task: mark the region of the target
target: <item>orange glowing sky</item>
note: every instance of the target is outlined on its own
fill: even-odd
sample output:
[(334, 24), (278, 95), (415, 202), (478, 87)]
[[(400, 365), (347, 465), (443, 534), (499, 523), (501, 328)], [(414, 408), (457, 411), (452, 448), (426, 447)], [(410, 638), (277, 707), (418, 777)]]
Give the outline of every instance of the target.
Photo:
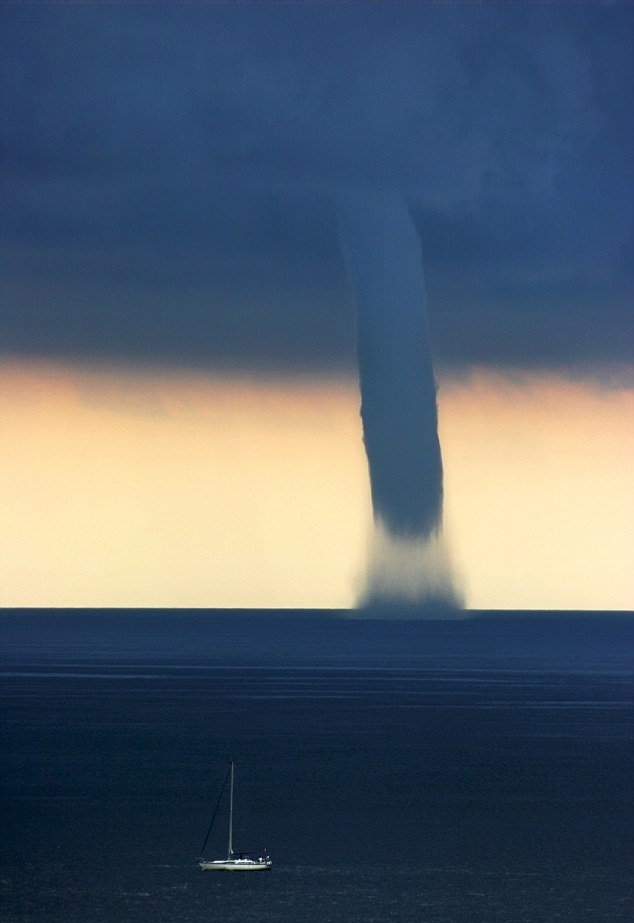
[[(371, 518), (356, 385), (352, 378), (271, 380), (204, 376), (190, 373), (5, 362), (0, 370), (0, 497), (0, 605), (11, 606), (304, 607), (353, 607), (362, 582)], [(477, 372), (462, 380), (440, 379), (439, 407), (445, 474), (447, 536), (470, 608), (631, 609), (634, 601), (631, 531), (634, 503), (630, 470), (634, 446), (632, 392), (564, 378)]]

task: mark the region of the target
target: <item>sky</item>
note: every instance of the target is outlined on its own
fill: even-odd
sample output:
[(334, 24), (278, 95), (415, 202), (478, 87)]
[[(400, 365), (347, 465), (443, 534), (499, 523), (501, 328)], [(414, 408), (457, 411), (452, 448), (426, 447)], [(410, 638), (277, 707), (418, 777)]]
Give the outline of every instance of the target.
[(398, 193), (407, 203), (421, 244), (444, 471), (446, 552), (466, 607), (633, 609), (632, 548), (633, 344), (632, 124), (634, 6), (624, 3), (281, 3), (4, 4), (0, 9), (1, 100), (0, 501), (0, 605), (13, 606), (350, 607), (362, 596), (373, 545), (368, 477), (359, 413), (354, 298), (338, 232), (337, 205), (343, 197)]

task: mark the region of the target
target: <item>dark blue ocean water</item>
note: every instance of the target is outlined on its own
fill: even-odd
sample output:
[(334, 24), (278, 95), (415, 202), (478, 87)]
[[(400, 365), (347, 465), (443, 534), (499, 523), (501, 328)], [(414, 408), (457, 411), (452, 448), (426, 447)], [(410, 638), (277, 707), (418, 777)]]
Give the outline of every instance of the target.
[[(2, 923), (136, 923), (314, 921), (398, 921), (402, 923), (512, 923), (562, 921), (605, 923), (632, 919), (632, 617), (498, 614), (451, 622), (363, 621), (311, 613), (106, 612), (102, 611), (2, 612)], [(246, 876), (199, 872), (196, 859), (230, 758), (237, 763), (234, 845), (239, 849), (269, 849), (274, 870)], [(225, 848), (224, 820), (213, 836), (209, 852)]]

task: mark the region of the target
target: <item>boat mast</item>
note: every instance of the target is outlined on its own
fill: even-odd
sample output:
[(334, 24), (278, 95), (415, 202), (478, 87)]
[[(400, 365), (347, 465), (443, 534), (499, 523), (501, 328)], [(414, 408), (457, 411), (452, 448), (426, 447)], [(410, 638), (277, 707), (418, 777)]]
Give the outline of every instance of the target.
[(234, 764), (232, 760), (231, 765), (230, 795), (229, 816), (229, 825), (228, 848), (228, 858), (231, 858), (233, 853), (232, 842), (233, 818), (233, 805), (234, 783)]
[(227, 770), (220, 792), (217, 803), (210, 822), (201, 851), (201, 859), (202, 859), (205, 849), (219, 809), (226, 786), (231, 770), (231, 765)]

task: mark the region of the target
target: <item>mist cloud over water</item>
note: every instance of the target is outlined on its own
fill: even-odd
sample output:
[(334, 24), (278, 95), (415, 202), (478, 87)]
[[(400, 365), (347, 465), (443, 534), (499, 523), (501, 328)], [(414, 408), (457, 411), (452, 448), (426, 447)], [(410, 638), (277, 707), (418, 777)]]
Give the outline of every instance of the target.
[[(369, 545), (367, 569), (358, 598), (358, 606), (365, 608), (378, 607), (382, 618), (386, 614), (383, 604), (396, 604), (401, 607), (415, 607), (417, 617), (455, 616), (464, 604), (464, 594), (455, 573), (448, 545), (442, 533), (438, 532), (429, 538), (398, 538), (386, 531), (381, 524), (376, 524)], [(402, 617), (403, 608), (396, 612)]]
[(430, 348), (420, 242), (406, 203), (399, 194), (390, 191), (350, 194), (339, 203), (338, 213), (341, 241), (355, 294), (356, 310), (356, 333), (364, 443), (368, 460), (373, 512), (377, 533), (370, 556), (367, 595), (414, 601), (429, 598), (454, 599), (447, 556), (437, 552), (442, 525), (443, 475), (438, 426), (436, 391)]

